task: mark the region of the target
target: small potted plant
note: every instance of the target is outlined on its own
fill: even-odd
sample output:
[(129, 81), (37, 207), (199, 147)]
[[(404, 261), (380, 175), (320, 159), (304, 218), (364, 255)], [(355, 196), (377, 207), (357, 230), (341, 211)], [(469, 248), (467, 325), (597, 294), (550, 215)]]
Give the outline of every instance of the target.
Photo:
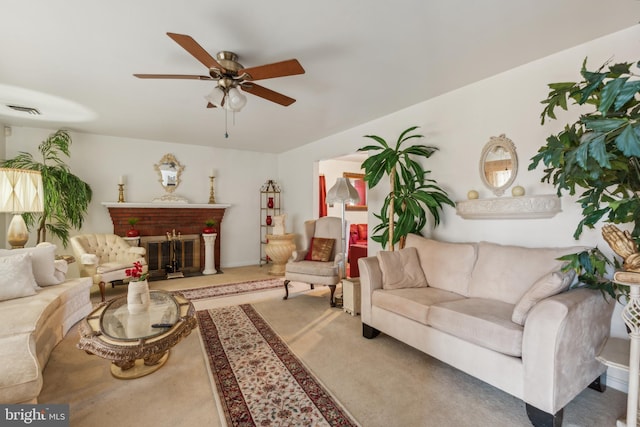
[(217, 229), (216, 231), (215, 225), (217, 224), (216, 220), (212, 219), (209, 219), (205, 221), (205, 227), (202, 232), (204, 233), (202, 234), (211, 234), (216, 233)]
[(137, 237), (141, 234), (139, 232), (136, 228), (135, 230), (135, 226), (139, 221), (139, 219), (133, 217), (128, 219), (128, 222), (130, 226), (130, 229), (126, 232), (127, 237)]

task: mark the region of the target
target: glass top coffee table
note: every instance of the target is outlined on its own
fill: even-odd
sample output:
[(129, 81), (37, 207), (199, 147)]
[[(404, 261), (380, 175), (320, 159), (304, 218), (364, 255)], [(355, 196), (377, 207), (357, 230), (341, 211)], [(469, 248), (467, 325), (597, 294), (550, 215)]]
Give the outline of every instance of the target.
[(100, 305), (89, 314), (79, 327), (80, 339), (77, 347), (87, 352), (112, 361), (111, 372), (113, 376), (124, 379), (137, 378), (154, 372), (165, 363), (169, 355), (169, 350), (190, 333), (197, 326), (194, 305), (180, 294), (173, 294), (163, 291), (150, 291), (150, 309), (144, 313), (134, 314), (128, 312), (126, 296), (118, 297)]

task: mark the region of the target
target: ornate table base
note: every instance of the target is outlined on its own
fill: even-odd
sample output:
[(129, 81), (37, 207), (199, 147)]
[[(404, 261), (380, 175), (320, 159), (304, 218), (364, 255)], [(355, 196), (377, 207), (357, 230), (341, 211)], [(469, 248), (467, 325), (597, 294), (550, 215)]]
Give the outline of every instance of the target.
[(291, 256), (296, 247), (294, 241), (295, 235), (293, 232), (281, 235), (266, 235), (268, 242), (265, 248), (265, 252), (273, 261), (273, 265), (268, 274), (274, 275), (283, 276), (285, 272), (285, 264)]
[[(130, 361), (118, 362), (114, 361), (111, 365), (111, 374), (115, 377), (121, 379), (132, 379), (139, 378), (154, 372), (164, 365), (169, 356), (169, 349), (163, 354), (161, 354), (159, 358), (155, 357)], [(152, 364), (153, 359), (157, 359)]]

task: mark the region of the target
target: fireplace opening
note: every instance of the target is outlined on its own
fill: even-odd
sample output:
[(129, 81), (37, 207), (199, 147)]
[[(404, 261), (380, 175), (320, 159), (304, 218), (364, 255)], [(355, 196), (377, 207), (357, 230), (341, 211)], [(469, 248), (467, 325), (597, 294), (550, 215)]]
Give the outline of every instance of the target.
[[(200, 257), (200, 234), (191, 234), (189, 235), (181, 235), (179, 239), (172, 241), (168, 240), (166, 236), (145, 236), (141, 237), (140, 242), (141, 246), (145, 248), (150, 279), (164, 279), (170, 277), (192, 276), (201, 274)], [(177, 274), (179, 271), (182, 275)]]

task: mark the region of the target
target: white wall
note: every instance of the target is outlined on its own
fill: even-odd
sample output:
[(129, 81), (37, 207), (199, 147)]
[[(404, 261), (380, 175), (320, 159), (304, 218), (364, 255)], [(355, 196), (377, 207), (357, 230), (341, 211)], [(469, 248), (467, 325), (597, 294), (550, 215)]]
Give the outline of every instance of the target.
[[(185, 166), (180, 185), (175, 194), (185, 197), (192, 203), (207, 203), (209, 198), (209, 176), (212, 168), (216, 168), (215, 195), (217, 203), (231, 204), (223, 219), (221, 267), (259, 264), (259, 217), (260, 187), (268, 179), (277, 179), (277, 163), (275, 155), (271, 154), (212, 148), (156, 141), (150, 141), (77, 133), (72, 133), (71, 157), (65, 160), (72, 172), (90, 185), (93, 191), (93, 199), (82, 232), (113, 232), (113, 226), (107, 209), (100, 202), (115, 202), (118, 198), (118, 176), (125, 176), (125, 201), (130, 202), (149, 202), (165, 193), (153, 165), (158, 163), (164, 154), (171, 153)], [(12, 135), (7, 138), (7, 158), (12, 158), (20, 151), (37, 153), (37, 146), (55, 130), (13, 127)], [(286, 204), (287, 188), (283, 187), (283, 199)], [(29, 245), (35, 244), (35, 237), (31, 236)], [(6, 245), (6, 237), (2, 241)]]

